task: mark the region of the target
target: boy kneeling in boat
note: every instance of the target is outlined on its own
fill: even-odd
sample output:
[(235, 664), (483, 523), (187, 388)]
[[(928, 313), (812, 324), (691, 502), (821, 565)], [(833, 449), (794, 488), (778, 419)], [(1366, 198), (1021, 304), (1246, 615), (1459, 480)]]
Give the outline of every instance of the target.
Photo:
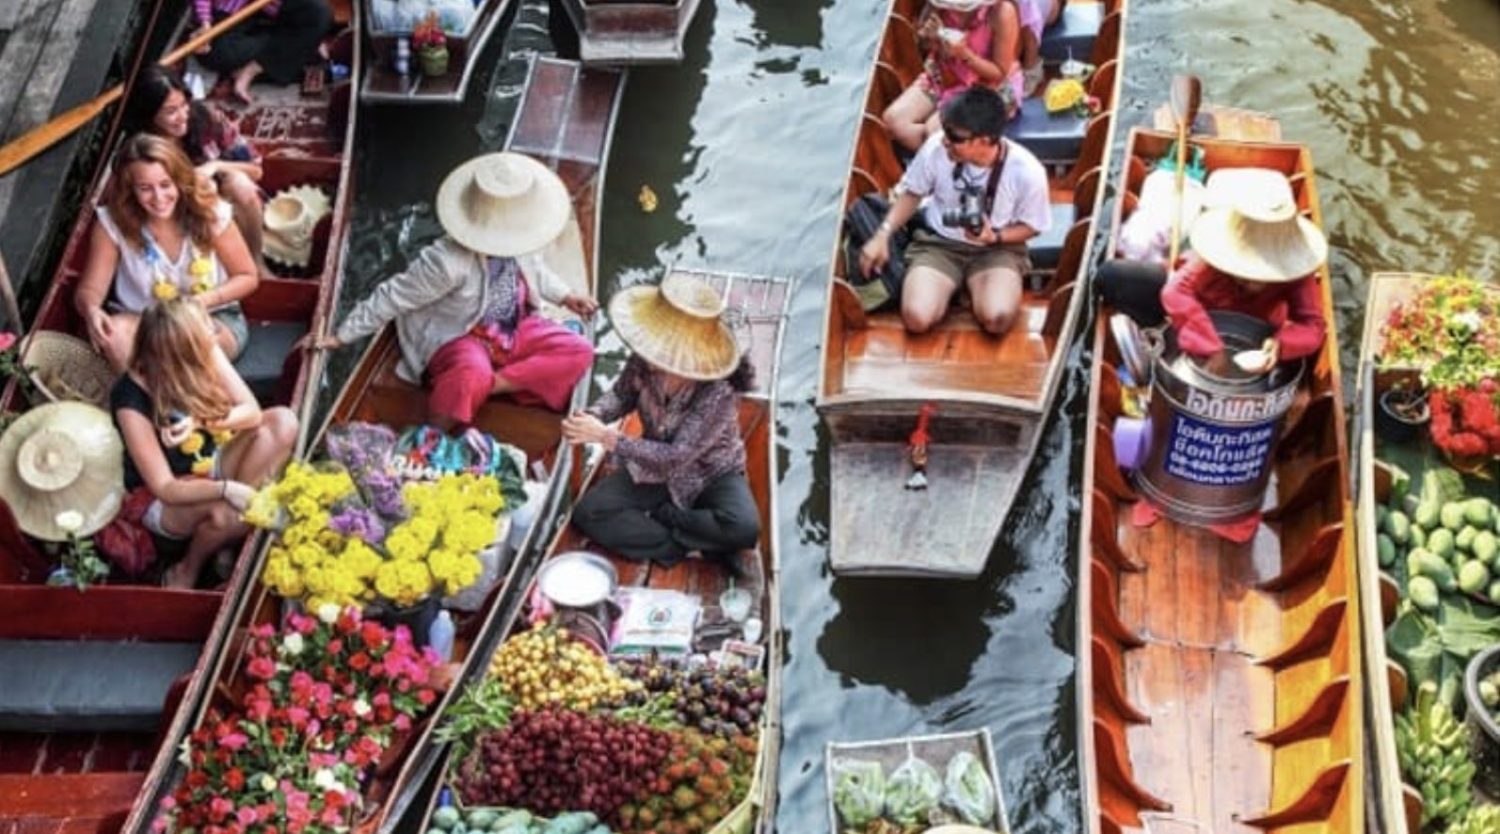
[(551, 270), (539, 253), (564, 231), (572, 215), (567, 187), (549, 168), (522, 154), (504, 152), (480, 156), (459, 166), (442, 182), (435, 205), (438, 219), (447, 235), (424, 248), (406, 271), (386, 280), (350, 312), (333, 337), (320, 338), (318, 346), (331, 349), (372, 334), (394, 318), (403, 356), (397, 372), (409, 382), (427, 381), (429, 421), (447, 431), (468, 425), (490, 395), (506, 394), (519, 403), (561, 411), (567, 404), (577, 381), (593, 363), (591, 343), (562, 324), (539, 314), (534, 293), (585, 318), (598, 308), (592, 297), (573, 293), (565, 281)]
[(929, 138), (917, 153), (897, 187), (898, 196), (878, 229), (861, 250), (860, 269), (867, 276), (889, 261), (889, 236), (920, 211), (924, 228), (917, 229), (906, 252), (907, 267), (902, 286), (901, 313), (906, 329), (914, 333), (925, 333), (943, 320), (954, 292), (962, 285), (969, 290), (975, 317), (984, 330), (996, 336), (1006, 334), (1017, 317), (1024, 278), (1030, 267), (1026, 241), (1050, 228), (1051, 214), (1046, 170), (1028, 150), (1002, 136), (1007, 120), (1002, 96), (987, 87), (970, 87), (942, 106), (942, 132)]

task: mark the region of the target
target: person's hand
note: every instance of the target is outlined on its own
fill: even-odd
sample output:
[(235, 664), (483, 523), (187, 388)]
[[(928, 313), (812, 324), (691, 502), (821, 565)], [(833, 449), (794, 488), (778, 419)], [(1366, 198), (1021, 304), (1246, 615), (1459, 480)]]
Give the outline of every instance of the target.
[(164, 446), (168, 448), (176, 448), (188, 439), (200, 427), (196, 419), (190, 415), (188, 415), (173, 423), (160, 429), (160, 438)]
[[(202, 23), (194, 33), (194, 37), (202, 36), (211, 28), (211, 24)], [(195, 50), (195, 54), (200, 55), (208, 54), (211, 50), (211, 43), (206, 43)]]
[(224, 500), (237, 510), (243, 512), (247, 507), (257, 491), (246, 483), (227, 479), (224, 483)]
[(608, 441), (613, 436), (613, 431), (595, 416), (586, 412), (580, 412), (563, 419), (561, 426), (563, 437), (571, 443), (577, 444), (584, 443), (598, 443), (608, 445)]
[(930, 40), (939, 39), (939, 32), (941, 25), (937, 17), (930, 15), (924, 19), (918, 28), (916, 36), (920, 39), (926, 39)]
[(303, 351), (322, 350), (335, 350), (343, 346), (343, 342), (333, 335), (310, 332), (299, 339), (294, 345), (295, 349)]
[(998, 233), (994, 229), (986, 217), (982, 227), (978, 234), (973, 233), (970, 229), (964, 227), (964, 234), (966, 239), (972, 243), (983, 246), (989, 246), (999, 242), (1000, 238)]
[(90, 342), (97, 352), (104, 353), (114, 334), (113, 323), (109, 314), (100, 307), (93, 307), (86, 315), (86, 325)]
[(562, 306), (585, 319), (591, 318), (598, 308), (598, 304), (595, 299), (587, 295), (569, 294), (561, 300)]
[(867, 241), (861, 249), (859, 261), (859, 269), (863, 277), (867, 278), (884, 267), (888, 263), (890, 257), (888, 236), (883, 232), (878, 232)]

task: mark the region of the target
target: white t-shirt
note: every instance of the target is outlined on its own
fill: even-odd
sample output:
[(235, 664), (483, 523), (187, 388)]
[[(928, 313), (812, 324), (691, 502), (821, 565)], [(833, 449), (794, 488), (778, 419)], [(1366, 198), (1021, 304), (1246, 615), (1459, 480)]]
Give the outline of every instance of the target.
[[(194, 255), (191, 239), (185, 239), (175, 261), (166, 260), (165, 253), (159, 267), (153, 267), (146, 253), (137, 248), (139, 241), (126, 241), (107, 208), (101, 205), (96, 207), (96, 216), (108, 236), (118, 249), (119, 254), (112, 291), (119, 310), (130, 313), (140, 313), (155, 303), (153, 288), (158, 272), (166, 279), (177, 285), (179, 292), (185, 295), (191, 291), (193, 280), (189, 268)], [(216, 236), (224, 231), (232, 220), (232, 209), (226, 201), (218, 200), (214, 207), (215, 218), (212, 232)], [(204, 254), (213, 264), (215, 285), (222, 285), (227, 279), (227, 274), (211, 246)]]
[[(1020, 145), (1005, 138), (1006, 157), (990, 214), (990, 224), (996, 231), (1015, 223), (1023, 223), (1040, 233), (1048, 231), (1051, 225), (1050, 196), (1045, 168), (1032, 153)], [(954, 178), (955, 163), (951, 160), (944, 145), (942, 132), (928, 138), (912, 160), (898, 186), (898, 192), (908, 192), (924, 198), (920, 209), (929, 227), (945, 238), (961, 242), (969, 242), (962, 228), (945, 226), (940, 222), (944, 208), (956, 208), (959, 204), (959, 190)], [(964, 164), (961, 176), (964, 181), (977, 185), (982, 191), (988, 184), (990, 169)]]

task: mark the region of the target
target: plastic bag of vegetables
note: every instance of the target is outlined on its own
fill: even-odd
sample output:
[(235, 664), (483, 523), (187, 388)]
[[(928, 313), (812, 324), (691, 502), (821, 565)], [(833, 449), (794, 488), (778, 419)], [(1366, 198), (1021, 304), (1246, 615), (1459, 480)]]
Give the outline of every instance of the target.
[(955, 812), (964, 822), (975, 825), (986, 825), (994, 817), (996, 800), (992, 781), (986, 769), (976, 756), (967, 751), (960, 751), (951, 758), (946, 769), (944, 804)]
[(860, 828), (880, 817), (885, 803), (885, 780), (882, 766), (876, 761), (841, 758), (831, 762), (834, 773), (834, 804), (845, 824), (851, 827)]
[(887, 783), (885, 793), (885, 814), (891, 820), (902, 825), (928, 822), (930, 813), (938, 807), (942, 797), (943, 788), (941, 779), (933, 766), (922, 760), (913, 756), (896, 769)]

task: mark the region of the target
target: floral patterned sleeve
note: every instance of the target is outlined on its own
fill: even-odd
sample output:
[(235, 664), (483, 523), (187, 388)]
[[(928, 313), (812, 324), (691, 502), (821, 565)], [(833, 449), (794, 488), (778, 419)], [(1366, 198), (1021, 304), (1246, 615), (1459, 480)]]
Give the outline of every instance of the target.
[(728, 384), (713, 384), (692, 405), (692, 411), (684, 417), (670, 441), (649, 440), (642, 438), (622, 438), (616, 445), (615, 454), (622, 460), (633, 462), (660, 475), (663, 479), (675, 469), (701, 456), (715, 440), (725, 423), (735, 422), (737, 405), (735, 391)]
[(627, 360), (626, 364), (619, 377), (609, 391), (604, 394), (585, 411), (607, 424), (613, 422), (636, 409), (640, 392), (646, 380), (648, 369), (644, 361), (632, 354)]

